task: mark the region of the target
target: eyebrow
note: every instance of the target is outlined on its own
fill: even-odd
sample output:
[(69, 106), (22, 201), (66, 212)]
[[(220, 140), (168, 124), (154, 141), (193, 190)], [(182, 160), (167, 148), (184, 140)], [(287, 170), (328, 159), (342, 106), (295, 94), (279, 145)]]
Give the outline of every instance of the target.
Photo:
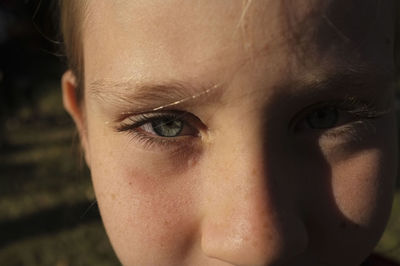
[[(102, 79), (91, 82), (88, 86), (88, 96), (94, 98), (108, 108), (115, 108), (119, 116), (132, 115), (162, 110), (170, 110), (176, 107), (184, 108), (202, 105), (206, 104), (221, 103), (225, 90), (226, 84), (197, 84), (179, 81), (161, 82), (163, 83), (151, 82), (144, 83), (128, 81), (115, 81)], [(277, 86), (281, 96), (286, 97), (306, 98), (328, 93), (342, 95), (347, 93), (368, 94), (380, 88), (389, 87), (393, 81), (387, 73), (373, 69), (349, 69), (343, 68), (335, 72), (329, 72), (325, 75), (316, 75), (314, 79), (304, 79), (287, 80)], [(283, 89), (288, 87), (297, 88), (294, 92)]]
[[(289, 86), (297, 86), (301, 88), (293, 93), (287, 91), (277, 96), (277, 102), (283, 103), (285, 99), (292, 99), (288, 102), (298, 101), (300, 104), (305, 103), (309, 104), (311, 102), (315, 104), (327, 102), (326, 101), (350, 103), (364, 111), (370, 111), (369, 115), (374, 115), (388, 113), (394, 110), (392, 104), (393, 94), (395, 86), (395, 78), (390, 71), (369, 68), (359, 69), (352, 68), (348, 69), (344, 68), (339, 71), (328, 73), (324, 76), (318, 77), (314, 80), (298, 80), (291, 84), (285, 83)], [(295, 109), (299, 107), (294, 104)]]
[(306, 96), (311, 96), (323, 93), (343, 95), (347, 93), (349, 94), (356, 93), (362, 95), (376, 94), (376, 93), (379, 88), (381, 92), (385, 89), (394, 85), (394, 77), (391, 72), (373, 68), (343, 68), (337, 71), (327, 72), (326, 74), (318, 75), (311, 79), (304, 79), (296, 80), (293, 82), (286, 83), (285, 86), (298, 86), (300, 89), (293, 94), (296, 94)]
[(159, 83), (133, 83), (130, 81), (118, 82), (107, 80), (97, 80), (89, 84), (89, 97), (92, 97), (104, 103), (110, 104), (120, 109), (121, 107), (129, 110), (122, 113), (126, 114), (137, 114), (152, 111), (156, 111), (177, 106), (190, 105), (216, 102), (220, 100), (223, 94), (222, 85), (218, 84), (206, 85), (196, 85), (184, 82), (178, 81)]

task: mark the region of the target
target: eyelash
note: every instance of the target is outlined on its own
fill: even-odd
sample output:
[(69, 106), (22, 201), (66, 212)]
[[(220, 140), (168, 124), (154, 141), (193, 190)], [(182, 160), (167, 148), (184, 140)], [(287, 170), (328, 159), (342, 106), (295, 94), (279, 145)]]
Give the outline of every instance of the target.
[(300, 134), (302, 129), (299, 130), (299, 125), (305, 122), (307, 115), (311, 114), (323, 108), (335, 108), (339, 115), (339, 119), (347, 115), (347, 119), (343, 122), (338, 124), (331, 128), (321, 129), (314, 129), (316, 134), (331, 138), (347, 138), (351, 140), (355, 140), (359, 139), (359, 134), (360, 130), (368, 131), (369, 132), (375, 130), (372, 121), (387, 113), (387, 111), (378, 111), (378, 108), (372, 103), (353, 98), (346, 98), (348, 99), (334, 101), (317, 103), (305, 109), (295, 116), (291, 123), (292, 130), (296, 133)]
[[(129, 133), (133, 139), (143, 144), (145, 148), (151, 149), (154, 146), (167, 148), (176, 147), (176, 148), (193, 144), (193, 141), (200, 136), (201, 129), (205, 127), (201, 123), (199, 119), (192, 114), (182, 111), (173, 110), (175, 111), (166, 111), (158, 113), (151, 113), (140, 114), (126, 118), (116, 129), (116, 131)], [(374, 105), (352, 98), (343, 100), (318, 103), (306, 108), (297, 115), (294, 118), (290, 123), (291, 130), (297, 134), (301, 133), (303, 130), (299, 125), (306, 123), (306, 117), (314, 112), (323, 108), (335, 108), (339, 114), (339, 118), (344, 115), (348, 116), (348, 120), (341, 124), (333, 126), (332, 128), (320, 129), (307, 128), (307, 130), (312, 130), (318, 135), (322, 135), (331, 138), (348, 138), (352, 140), (358, 140), (360, 129), (369, 130), (374, 130), (371, 120), (376, 119), (387, 112), (378, 112)], [(150, 134), (138, 129), (145, 124), (151, 123), (159, 119), (176, 120), (182, 121), (184, 125), (192, 128), (199, 132), (197, 136), (191, 135), (187, 135), (172, 137), (164, 137)]]
[(127, 122), (123, 122), (115, 129), (119, 132), (126, 132), (131, 134), (132, 138), (138, 142), (143, 144), (145, 148), (152, 148), (154, 145), (167, 148), (173, 146), (178, 147), (184, 145), (189, 145), (192, 140), (199, 136), (188, 136), (164, 137), (155, 135), (151, 135), (150, 133), (143, 132), (138, 128), (146, 124), (151, 123), (160, 119), (164, 119), (172, 121), (179, 120), (183, 122), (184, 126), (188, 126), (193, 128), (199, 132), (200, 130), (193, 124), (187, 120), (195, 120), (194, 118), (190, 119), (189, 116), (195, 116), (183, 111), (167, 111), (160, 113), (151, 113), (140, 114), (126, 118)]

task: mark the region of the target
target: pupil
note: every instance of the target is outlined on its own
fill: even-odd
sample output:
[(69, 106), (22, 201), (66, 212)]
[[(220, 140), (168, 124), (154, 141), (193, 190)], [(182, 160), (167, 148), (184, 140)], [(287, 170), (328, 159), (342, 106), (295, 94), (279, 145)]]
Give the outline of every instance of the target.
[(337, 124), (338, 120), (338, 112), (336, 108), (332, 107), (326, 107), (315, 111), (307, 117), (307, 122), (310, 127), (316, 129), (325, 129), (334, 127)]
[(151, 123), (154, 131), (157, 135), (164, 137), (175, 137), (179, 135), (183, 128), (183, 122), (179, 120), (167, 119), (159, 119)]

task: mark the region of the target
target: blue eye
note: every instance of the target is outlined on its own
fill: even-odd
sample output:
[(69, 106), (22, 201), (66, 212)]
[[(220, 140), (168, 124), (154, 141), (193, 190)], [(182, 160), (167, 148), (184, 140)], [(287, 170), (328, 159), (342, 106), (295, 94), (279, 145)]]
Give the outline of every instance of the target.
[(207, 127), (194, 114), (182, 111), (170, 110), (172, 111), (154, 112), (144, 113), (130, 116), (121, 121), (119, 125), (115, 129), (119, 132), (127, 132), (135, 140), (140, 144), (143, 144), (146, 149), (154, 148), (157, 146), (165, 148), (169, 147), (173, 148), (185, 146), (186, 147), (190, 146), (198, 141), (200, 136), (200, 130), (203, 130)]
[(152, 129), (156, 135), (163, 137), (177, 137), (182, 131), (184, 127), (184, 122), (181, 120), (166, 118), (157, 118), (155, 119), (149, 123), (152, 128)]
[(141, 114), (129, 117), (122, 121), (121, 125), (116, 130), (120, 132), (126, 131), (132, 133), (136, 136), (140, 136), (141, 138), (156, 139), (164, 139), (168, 138), (172, 139), (182, 137), (186, 137), (191, 136), (196, 138), (199, 134), (199, 128), (201, 128), (201, 122), (192, 114), (174, 111), (168, 111), (170, 112)]
[(339, 114), (337, 108), (333, 107), (323, 107), (314, 111), (306, 117), (306, 122), (309, 127), (315, 129), (328, 129), (336, 126), (339, 120)]

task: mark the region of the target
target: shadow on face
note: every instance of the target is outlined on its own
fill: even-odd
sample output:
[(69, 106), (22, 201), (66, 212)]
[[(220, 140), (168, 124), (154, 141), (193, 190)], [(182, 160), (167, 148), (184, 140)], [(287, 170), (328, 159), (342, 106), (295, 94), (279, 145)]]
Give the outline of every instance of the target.
[[(79, 124), (88, 131), (82, 134), (102, 217), (114, 248), (124, 265), (353, 265), (361, 262), (373, 248), (383, 230), (389, 213), (396, 162), (395, 122), (392, 110), (393, 28), (389, 2), (371, 1), (358, 5), (358, 1), (282, 1), (250, 1), (246, 4), (167, 2), (121, 2), (114, 4), (105, 2), (91, 3), (83, 38), (85, 63), (85, 115), (71, 112)], [(221, 91), (205, 99), (191, 95), (207, 95), (199, 84), (212, 84)], [(67, 107), (73, 95), (65, 93)]]

